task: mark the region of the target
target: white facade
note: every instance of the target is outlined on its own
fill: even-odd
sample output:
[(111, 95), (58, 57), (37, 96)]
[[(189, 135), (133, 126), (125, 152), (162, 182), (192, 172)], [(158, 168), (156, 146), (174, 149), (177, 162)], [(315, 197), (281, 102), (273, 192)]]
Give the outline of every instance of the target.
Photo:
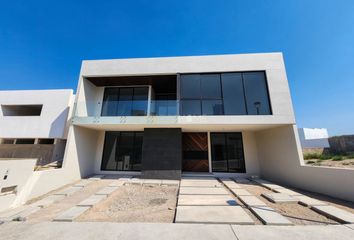
[[(69, 110), (73, 102), (73, 90), (25, 90), (23, 91), (0, 91), (0, 103), (1, 107), (0, 112), (0, 138), (66, 138), (68, 125), (67, 123), (70, 112)], [(4, 113), (4, 106), (20, 106), (30, 105), (43, 106), (39, 116), (6, 116)]]
[(298, 131), (301, 144), (302, 148), (326, 148), (330, 147), (329, 145), (328, 136), (328, 132), (326, 128), (299, 128)]

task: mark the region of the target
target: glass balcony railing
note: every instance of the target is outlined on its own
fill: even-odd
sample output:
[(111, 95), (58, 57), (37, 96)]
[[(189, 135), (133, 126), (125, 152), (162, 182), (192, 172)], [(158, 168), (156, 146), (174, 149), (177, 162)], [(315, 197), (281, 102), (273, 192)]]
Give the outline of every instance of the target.
[(75, 108), (74, 117), (109, 117), (120, 116), (118, 117), (127, 116), (177, 116), (179, 107), (179, 101), (175, 100), (161, 100), (143, 101), (135, 100), (133, 101), (108, 101), (104, 102), (94, 101), (77, 102)]

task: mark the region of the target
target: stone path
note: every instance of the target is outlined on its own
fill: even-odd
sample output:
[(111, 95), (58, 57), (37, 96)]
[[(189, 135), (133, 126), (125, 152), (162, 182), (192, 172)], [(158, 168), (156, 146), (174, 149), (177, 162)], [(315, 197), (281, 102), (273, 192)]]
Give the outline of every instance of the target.
[[(286, 218), (280, 214), (278, 213), (273, 209), (267, 206), (266, 204), (246, 190), (240, 187), (242, 186), (238, 185), (237, 184), (238, 188), (231, 188), (230, 191), (234, 194), (253, 212), (264, 224), (269, 225), (290, 225), (293, 223)], [(228, 186), (234, 186), (230, 180), (222, 180), (223, 183)], [(250, 183), (249, 181), (238, 178), (239, 179), (234, 179), (240, 183)]]
[(43, 222), (39, 223), (21, 222), (10, 222), (0, 225), (0, 240), (46, 240), (61, 239), (70, 240), (85, 239), (118, 240), (137, 240), (141, 239), (148, 240), (162, 239), (177, 240), (197, 240), (201, 239), (206, 240), (214, 240), (218, 239), (225, 240), (293, 240), (352, 240), (354, 233), (354, 225), (299, 226), (263, 226), (259, 225), (255, 226), (230, 225), (218, 224), (191, 224), (141, 223), (121, 223), (99, 222)]
[(354, 223), (354, 214), (336, 207), (327, 205), (329, 206), (311, 206), (311, 209), (315, 210), (317, 212), (322, 214), (326, 216), (342, 223)]
[(297, 203), (298, 201), (298, 199), (287, 194), (283, 193), (262, 193), (262, 196), (269, 200), (270, 201), (274, 203)]
[(227, 223), (232, 224), (254, 224), (253, 220), (237, 202), (233, 196), (227, 191), (217, 179), (213, 178), (187, 178), (181, 180), (178, 199), (175, 221), (177, 223), (204, 223), (223, 224)]

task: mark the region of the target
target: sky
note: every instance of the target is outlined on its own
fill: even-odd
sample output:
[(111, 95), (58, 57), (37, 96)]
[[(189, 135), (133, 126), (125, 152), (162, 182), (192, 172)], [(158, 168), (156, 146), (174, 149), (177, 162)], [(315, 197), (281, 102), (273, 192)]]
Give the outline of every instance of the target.
[(88, 0), (34, 1), (0, 0), (0, 90), (25, 89), (57, 89), (70, 88), (76, 90), (80, 67), (82, 60), (99, 59), (201, 55), (249, 53), (276, 52), (283, 52), (298, 127), (328, 128), (329, 135), (354, 134), (354, 1), (350, 0), (242, 0), (132, 0), (98, 1)]

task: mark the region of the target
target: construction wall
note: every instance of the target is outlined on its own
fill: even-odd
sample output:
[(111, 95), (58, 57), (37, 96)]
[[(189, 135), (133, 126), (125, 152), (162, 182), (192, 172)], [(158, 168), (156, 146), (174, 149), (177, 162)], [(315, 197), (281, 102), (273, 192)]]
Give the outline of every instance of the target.
[(354, 201), (354, 193), (352, 184), (354, 183), (354, 169), (345, 169), (328, 167), (308, 166), (304, 165), (304, 161), (302, 156), (300, 143), (295, 124), (271, 129), (264, 130), (256, 133), (257, 139), (258, 153), (260, 164), (261, 177), (279, 184), (319, 193), (339, 198), (350, 201)]

